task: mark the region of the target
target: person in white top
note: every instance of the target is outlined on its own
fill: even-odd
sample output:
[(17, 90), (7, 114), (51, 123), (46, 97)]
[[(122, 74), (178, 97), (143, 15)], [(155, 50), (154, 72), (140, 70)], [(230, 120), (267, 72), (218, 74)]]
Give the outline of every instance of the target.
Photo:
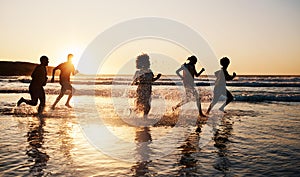
[(230, 62), (229, 58), (225, 57), (224, 57), (220, 59), (220, 63), (222, 67), (221, 69), (215, 72), (215, 76), (217, 77), (215, 82), (213, 99), (206, 113), (207, 114), (209, 114), (211, 110), (218, 101), (220, 97), (221, 96), (223, 95), (227, 97), (226, 102), (218, 109), (221, 111), (225, 113), (227, 112), (224, 109), (229, 103), (233, 101), (233, 96), (226, 88), (226, 81), (228, 81), (232, 80), (236, 77), (236, 73), (234, 72), (233, 71), (233, 75), (230, 75), (227, 70), (228, 66), (229, 66)]
[[(205, 113), (204, 115), (201, 108), (201, 102), (198, 93), (195, 88), (194, 77), (199, 77), (205, 70), (203, 67), (200, 72), (197, 72), (195, 66), (196, 62), (197, 64), (197, 60), (196, 56), (191, 56), (186, 60), (189, 60), (189, 63), (184, 63), (176, 72), (176, 73), (183, 81), (184, 89), (185, 87), (186, 96), (183, 100), (174, 107), (173, 106), (173, 111), (177, 109), (179, 107), (193, 100), (193, 99), (196, 101), (199, 114), (200, 117), (206, 117)], [(183, 71), (183, 75), (180, 74), (181, 71)]]

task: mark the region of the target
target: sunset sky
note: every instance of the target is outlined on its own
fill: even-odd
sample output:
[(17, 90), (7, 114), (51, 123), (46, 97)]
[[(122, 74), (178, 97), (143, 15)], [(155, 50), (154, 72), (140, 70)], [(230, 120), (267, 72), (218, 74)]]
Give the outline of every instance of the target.
[[(137, 18), (148, 17), (156, 17), (170, 19), (185, 25), (194, 30), (205, 39), (217, 58), (227, 56), (231, 59), (230, 72), (234, 71), (238, 74), (284, 74), (291, 75), (300, 74), (300, 0), (294, 0), (186, 0), (166, 0), (162, 1), (156, 0), (132, 0), (126, 1), (120, 0), (12, 0), (0, 0), (0, 61), (25, 61), (38, 63), (40, 55), (47, 55), (50, 60), (49, 65), (54, 66), (66, 60), (67, 53), (75, 54), (74, 64), (77, 64), (80, 57), (91, 42), (104, 31), (122, 22)], [(171, 42), (157, 39), (141, 39), (131, 41), (116, 48), (105, 61), (107, 61), (100, 73), (113, 74), (118, 73), (128, 63), (134, 64), (134, 58), (143, 52), (149, 53), (158, 59), (160, 54), (176, 60), (170, 67), (179, 67), (190, 54), (189, 49), (183, 48)], [(201, 56), (197, 56), (200, 61), (196, 68), (201, 68)], [(160, 70), (160, 66), (156, 66), (154, 61), (155, 69)], [(171, 75), (172, 69), (166, 73)]]

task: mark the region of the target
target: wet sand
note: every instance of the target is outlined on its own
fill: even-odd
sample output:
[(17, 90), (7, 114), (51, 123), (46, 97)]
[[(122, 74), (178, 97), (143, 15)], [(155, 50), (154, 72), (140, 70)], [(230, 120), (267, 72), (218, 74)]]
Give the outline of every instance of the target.
[[(147, 126), (128, 124), (134, 122), (144, 122), (136, 118), (120, 119), (117, 113), (113, 111), (113, 103), (108, 98), (96, 97), (91, 103), (91, 96), (78, 96), (73, 102), (74, 108), (68, 109), (64, 107), (64, 98), (59, 104), (57, 109), (53, 111), (47, 108), (43, 123), (34, 115), (36, 108), (23, 105), (19, 108), (14, 107), (15, 101), (23, 94), (1, 94), (0, 160), (1, 162), (0, 169), (2, 176), (139, 176), (243, 176), (247, 175), (262, 176), (298, 176), (300, 167), (300, 136), (299, 103), (257, 103), (235, 102), (228, 106), (227, 115), (214, 110), (207, 121), (203, 120), (196, 124), (197, 117), (194, 103), (189, 103), (184, 111), (176, 113), (180, 121), (173, 120), (169, 112), (162, 114), (154, 114), (155, 110), (159, 110), (163, 107), (169, 108), (172, 103), (159, 104), (159, 100), (153, 100), (154, 105), (149, 117), (151, 123), (156, 122), (175, 122), (175, 125), (154, 124)], [(51, 94), (48, 98), (47, 105), (51, 104), (56, 96)], [(208, 103), (204, 103), (202, 107), (207, 108)], [(94, 114), (95, 104), (98, 115)], [(125, 109), (123, 115), (127, 114)]]

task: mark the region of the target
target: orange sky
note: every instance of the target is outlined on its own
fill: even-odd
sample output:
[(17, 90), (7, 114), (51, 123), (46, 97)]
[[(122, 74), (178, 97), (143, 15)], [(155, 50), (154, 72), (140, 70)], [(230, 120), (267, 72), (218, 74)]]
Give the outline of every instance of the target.
[[(147, 17), (155, 17), (171, 19), (187, 26), (195, 31), (206, 40), (210, 47), (214, 51), (216, 58), (227, 56), (231, 59), (230, 72), (234, 71), (240, 74), (300, 74), (299, 68), (300, 64), (300, 0), (247, 0), (243, 1), (233, 0), (218, 0), (214, 1), (194, 0), (185, 1), (177, 0), (154, 1), (140, 0), (127, 1), (115, 0), (110, 1), (92, 0), (67, 0), (63, 1), (57, 0), (46, 1), (30, 0), (23, 1), (11, 0), (0, 0), (0, 23), (1, 27), (0, 40), (0, 60), (22, 61), (37, 62), (41, 55), (47, 55), (50, 59), (50, 65), (56, 65), (65, 60), (68, 53), (74, 53), (75, 57), (74, 62), (76, 64), (87, 47), (99, 34), (113, 26), (122, 22), (136, 18)], [(146, 39), (139, 44), (134, 40), (113, 50), (108, 57), (105, 65), (100, 72), (114, 74), (120, 72), (124, 66), (142, 52), (166, 55), (174, 60), (172, 68), (183, 63), (190, 54), (188, 49), (181, 48), (169, 42), (152, 41), (147, 45)], [(196, 67), (200, 68), (206, 63), (201, 63), (202, 56), (198, 56), (201, 62)], [(165, 70), (164, 68), (160, 68), (153, 63), (156, 70)], [(166, 74), (173, 74), (171, 68)]]

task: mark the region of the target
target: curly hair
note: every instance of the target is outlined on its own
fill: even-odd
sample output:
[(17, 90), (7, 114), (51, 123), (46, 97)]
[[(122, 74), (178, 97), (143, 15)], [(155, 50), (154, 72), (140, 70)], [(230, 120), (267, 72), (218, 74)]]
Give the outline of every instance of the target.
[(146, 69), (150, 68), (150, 64), (149, 57), (147, 54), (142, 54), (138, 56), (137, 55), (136, 62), (136, 68), (138, 69), (142, 69), (142, 68)]

